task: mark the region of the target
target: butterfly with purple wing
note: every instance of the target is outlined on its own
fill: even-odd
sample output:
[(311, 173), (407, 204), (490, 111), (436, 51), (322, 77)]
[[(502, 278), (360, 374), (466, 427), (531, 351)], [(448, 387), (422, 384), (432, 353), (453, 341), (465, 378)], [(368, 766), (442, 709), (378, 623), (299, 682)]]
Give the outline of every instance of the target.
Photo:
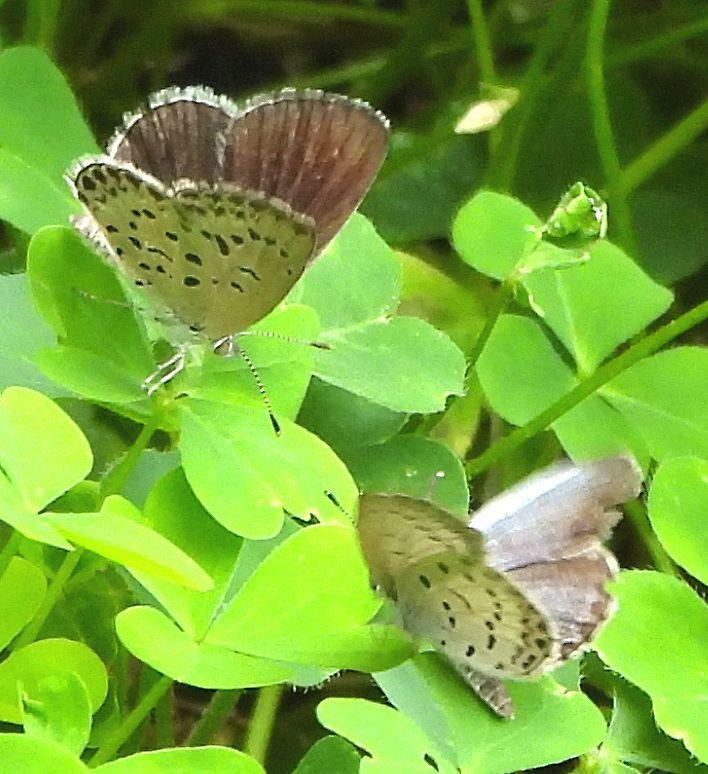
[(209, 343), (220, 355), (234, 352), (234, 338), (275, 308), (345, 223), (365, 195), (386, 156), (389, 124), (383, 115), (362, 101), (319, 91), (289, 89), (251, 99), (242, 107), (204, 87), (166, 89), (150, 96), (144, 109), (124, 117), (124, 122), (107, 145), (106, 154), (79, 159), (66, 176), (72, 191), (87, 213), (74, 221), (76, 228), (119, 269), (138, 305), (163, 326), (164, 336), (177, 347), (176, 355), (144, 382), (149, 394), (184, 368), (186, 352), (195, 344)]
[(643, 475), (630, 457), (618, 456), (577, 464), (565, 460), (538, 472), (505, 491), (472, 514), (467, 524), (429, 501), (388, 494), (365, 494), (361, 496), (357, 528), (363, 553), (370, 569), (372, 582), (397, 604), (404, 628), (414, 636), (430, 642), (498, 715), (513, 717), (514, 705), (502, 679), (521, 680), (544, 674), (586, 648), (613, 610), (613, 600), (604, 586), (616, 573), (619, 565), (611, 552), (602, 545), (621, 516), (615, 506), (638, 496)]

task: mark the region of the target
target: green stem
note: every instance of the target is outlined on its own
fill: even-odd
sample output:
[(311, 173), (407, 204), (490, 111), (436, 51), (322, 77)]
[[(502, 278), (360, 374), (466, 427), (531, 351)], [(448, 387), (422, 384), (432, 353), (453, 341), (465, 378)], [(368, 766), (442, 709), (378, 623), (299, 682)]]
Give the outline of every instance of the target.
[(89, 765), (94, 767), (104, 763), (111, 759), (129, 737), (156, 706), (172, 685), (173, 680), (163, 674), (144, 695), (138, 704), (124, 720), (118, 728), (109, 735), (90, 760)]
[(471, 23), (475, 54), (480, 75), (480, 80), (489, 84), (496, 83), (496, 75), (488, 26), (487, 25), (481, 0), (467, 0), (468, 9)]
[(5, 545), (0, 553), (0, 578), (4, 574), (10, 562), (17, 552), (22, 536), (17, 530), (13, 529)]
[(626, 196), (643, 183), (662, 166), (668, 162), (677, 154), (701, 135), (708, 126), (708, 98), (706, 100), (646, 149), (643, 153), (624, 169), (616, 183), (616, 190), (610, 191), (614, 195)]
[(235, 690), (220, 690), (215, 692), (200, 718), (193, 728), (185, 743), (186, 746), (195, 747), (209, 744), (237, 702), (242, 691)]
[(159, 415), (155, 413), (143, 427), (128, 451), (118, 464), (108, 473), (101, 483), (101, 497), (105, 498), (120, 491), (140, 456), (147, 446), (153, 434), (159, 426), (160, 419)]
[(588, 378), (580, 383), (565, 395), (525, 425), (517, 428), (491, 446), (481, 455), (468, 461), (465, 466), (467, 476), (471, 478), (489, 468), (506, 455), (543, 430), (601, 387), (640, 360), (650, 355), (683, 333), (699, 324), (708, 317), (708, 301), (705, 301), (674, 320), (666, 324), (599, 368)]
[(697, 37), (708, 31), (708, 14), (697, 21), (673, 28), (664, 33), (635, 45), (624, 48), (620, 51), (606, 57), (606, 68), (616, 69), (652, 56), (671, 46), (676, 45), (693, 37)]
[(258, 695), (250, 722), (244, 746), (244, 751), (260, 763), (264, 764), (273, 730), (276, 716), (283, 689), (281, 685), (266, 686), (260, 689)]
[(11, 649), (15, 651), (33, 642), (38, 635), (47, 618), (56, 604), (85, 550), (77, 547), (74, 551), (68, 552), (51, 582), (40, 606), (32, 621), (15, 641)]
[(623, 506), (626, 513), (639, 537), (645, 546), (656, 569), (681, 579), (681, 574), (672, 560), (661, 544), (651, 527), (645, 509), (640, 501), (632, 501)]
[(616, 224), (619, 240), (631, 255), (637, 254), (634, 243), (630, 211), (625, 197), (619, 189), (618, 184), (622, 173), (613, 132), (606, 93), (603, 61), (604, 39), (611, 0), (593, 0), (587, 36), (585, 60), (585, 74), (596, 145), (604, 175), (606, 187), (613, 195), (610, 203), (612, 208), (612, 222)]
[(27, 12), (23, 37), (25, 42), (40, 46), (48, 53), (52, 55), (61, 0), (29, 0), (27, 7)]
[(330, 19), (346, 21), (399, 30), (406, 27), (406, 18), (396, 13), (372, 7), (365, 7), (337, 3), (317, 2), (306, 0), (277, 0), (273, 2), (264, 2), (264, 0), (200, 0), (200, 3), (189, 3), (193, 18), (216, 17), (221, 23), (226, 18), (236, 19), (240, 16), (248, 16), (270, 20), (274, 17), (280, 17), (290, 22), (298, 20), (310, 20), (317, 23)]

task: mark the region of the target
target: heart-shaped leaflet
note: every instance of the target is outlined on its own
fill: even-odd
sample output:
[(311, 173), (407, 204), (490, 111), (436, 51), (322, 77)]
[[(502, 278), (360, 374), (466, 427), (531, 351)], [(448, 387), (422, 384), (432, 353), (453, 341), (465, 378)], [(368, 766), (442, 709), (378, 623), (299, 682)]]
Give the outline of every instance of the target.
[(116, 265), (156, 320), (166, 325), (166, 337), (177, 346), (194, 340), (233, 347), (233, 336), (264, 317), (285, 297), (302, 273), (339, 230), (364, 197), (386, 155), (389, 122), (364, 102), (318, 91), (287, 90), (250, 99), (243, 108), (204, 87), (163, 90), (149, 97), (145, 109), (124, 118), (124, 123), (108, 144), (106, 154), (79, 159), (67, 175), (68, 183), (88, 214), (76, 220), (75, 226)]
[(399, 495), (365, 494), (360, 499), (358, 533), (373, 583), (397, 604), (404, 627), (416, 637), (430, 641), (486, 703), (501, 716), (513, 717), (514, 706), (501, 678), (516, 680), (541, 676), (583, 649), (612, 612), (612, 599), (604, 587), (619, 569), (614, 555), (601, 545), (621, 516), (614, 506), (638, 496), (643, 476), (629, 457), (613, 457), (580, 464), (564, 461), (536, 473), (497, 496), (472, 515), (468, 524), (430, 502)]

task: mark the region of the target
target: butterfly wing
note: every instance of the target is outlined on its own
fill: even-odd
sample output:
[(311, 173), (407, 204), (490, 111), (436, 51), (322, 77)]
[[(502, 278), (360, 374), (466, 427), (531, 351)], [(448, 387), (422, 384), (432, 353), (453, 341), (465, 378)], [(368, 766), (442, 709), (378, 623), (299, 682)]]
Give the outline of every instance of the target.
[(564, 461), (531, 476), (490, 501), (473, 515), (469, 525), (484, 535), (484, 547), (490, 566), (501, 572), (545, 615), (561, 646), (560, 659), (567, 658), (587, 644), (612, 611), (612, 599), (604, 587), (617, 573), (617, 564), (613, 555), (601, 545), (620, 516), (613, 506), (637, 496), (641, 483), (641, 472), (630, 457), (611, 457), (580, 464)]
[(241, 187), (258, 191), (286, 202), (296, 211), (310, 216), (316, 224), (318, 253), (332, 239), (359, 204), (373, 181), (385, 157), (388, 143), (388, 121), (364, 102), (317, 91), (297, 91), (290, 89), (252, 99), (233, 120), (225, 136), (224, 179)]
[(199, 182), (214, 182), (221, 178), (222, 148), (218, 140), (237, 111), (236, 105), (225, 97), (216, 95), (207, 87), (190, 87), (185, 89), (171, 88), (156, 93), (150, 96), (144, 109), (125, 116), (122, 127), (118, 129), (107, 145), (107, 154), (118, 162), (129, 163), (153, 176), (167, 185), (184, 178)]
[(166, 309), (193, 332), (213, 340), (243, 329), (262, 317), (279, 303), (300, 275), (314, 248), (315, 238), (312, 223), (280, 203), (249, 192), (222, 187), (184, 185), (173, 192), (148, 175), (107, 158), (88, 159), (76, 170), (72, 180), (75, 193), (96, 224), (91, 237), (106, 246), (122, 271), (157, 308)]

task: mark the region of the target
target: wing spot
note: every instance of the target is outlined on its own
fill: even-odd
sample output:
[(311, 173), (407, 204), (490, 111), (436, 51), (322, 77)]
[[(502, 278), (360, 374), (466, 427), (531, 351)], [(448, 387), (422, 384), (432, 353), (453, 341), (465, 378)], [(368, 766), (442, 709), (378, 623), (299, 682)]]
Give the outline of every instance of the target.
[(495, 620), (500, 622), (502, 619), (502, 614), (498, 611), (493, 614)]
[(81, 179), (81, 182), (84, 189), (92, 191), (96, 189), (96, 185), (95, 181), (85, 174)]
[(438, 562), (438, 567), (443, 573), (448, 574), (449, 572), (449, 568), (446, 564), (442, 562)]
[(285, 248), (281, 248), (279, 252), (281, 257), (286, 259), (290, 257), (289, 253)]
[(450, 627), (454, 629), (456, 626), (456, 621), (455, 617), (451, 616), (448, 619), (448, 621), (450, 625)]
[(446, 601), (444, 601), (442, 602), (442, 606), (445, 610), (449, 611), (451, 608), (450, 604)]
[(244, 291), (243, 287), (238, 283), (234, 281), (230, 282), (231, 287), (240, 292), (243, 293)]
[(269, 246), (272, 246), (276, 244), (276, 240), (275, 238), (266, 236), (264, 239), (265, 244)]
[(95, 168), (93, 173), (93, 177), (100, 183), (104, 185), (107, 183), (107, 179), (105, 175), (101, 169)]
[(162, 265), (158, 264), (156, 267), (156, 271), (159, 273), (164, 274), (166, 273), (166, 269)]
[(189, 252), (184, 255), (186, 261), (202, 267), (202, 261), (199, 255)]
[(424, 575), (419, 575), (419, 579), (421, 583), (424, 587), (429, 589), (431, 587), (431, 583), (428, 577)]
[(106, 227), (107, 232), (110, 233), (118, 233), (119, 229), (115, 226), (109, 223)]
[(488, 620), (486, 622), (485, 620), (485, 625), (488, 630), (493, 631), (494, 629), (494, 624), (492, 621)]
[(146, 271), (150, 271), (151, 269), (150, 265), (145, 262), (141, 262), (138, 264), (139, 268), (140, 268)]
[(548, 642), (546, 638), (538, 638), (534, 640), (536, 645), (540, 650), (544, 650), (546, 647)]
[(232, 234), (230, 237), (233, 242), (237, 245), (241, 245), (245, 242), (244, 238), (240, 235), (236, 234)]
[(490, 634), (488, 638), (487, 644), (487, 648), (488, 650), (492, 650), (496, 644), (497, 640), (496, 637), (492, 634)]
[(201, 234), (205, 239), (209, 240), (211, 239), (213, 235), (209, 231), (205, 230), (201, 230)]
[(504, 669), (504, 665), (502, 662), (498, 662), (495, 666), (495, 669), (499, 671), (503, 671)]
[(141, 244), (140, 240), (132, 236), (127, 237), (131, 243), (135, 248), (140, 249), (142, 248), (142, 244)]
[(116, 255), (120, 257), (121, 256), (124, 254), (124, 250), (122, 248), (118, 247), (115, 248)]
[(486, 592), (490, 597), (495, 598), (497, 597), (497, 593), (492, 589), (487, 587)]
[(191, 276), (185, 276), (183, 280), (183, 284), (188, 287), (194, 287), (200, 285), (200, 281), (197, 277)]
[(252, 269), (249, 267), (238, 266), (238, 267), (241, 272), (250, 276), (255, 280), (260, 281), (259, 275)]
[(151, 210), (145, 208), (142, 211), (145, 216), (150, 219), (153, 220), (157, 217), (156, 216)]
[(140, 210), (134, 209), (132, 209), (131, 212), (134, 216), (138, 218), (141, 217), (141, 213)]
[(248, 232), (249, 236), (253, 241), (258, 241), (262, 239), (261, 235), (252, 228), (248, 228)]
[(465, 654), (467, 657), (471, 657), (475, 655), (476, 650), (475, 646), (471, 644), (469, 644), (466, 650)]
[(177, 234), (173, 232), (167, 231), (166, 230), (165, 235), (165, 236), (172, 241), (178, 241), (179, 238)]
[(224, 239), (220, 234), (215, 234), (214, 237), (220, 252), (223, 256), (227, 256), (230, 253), (228, 245)]
[(137, 230), (137, 224), (133, 221), (129, 221), (129, 227), (133, 230)]

